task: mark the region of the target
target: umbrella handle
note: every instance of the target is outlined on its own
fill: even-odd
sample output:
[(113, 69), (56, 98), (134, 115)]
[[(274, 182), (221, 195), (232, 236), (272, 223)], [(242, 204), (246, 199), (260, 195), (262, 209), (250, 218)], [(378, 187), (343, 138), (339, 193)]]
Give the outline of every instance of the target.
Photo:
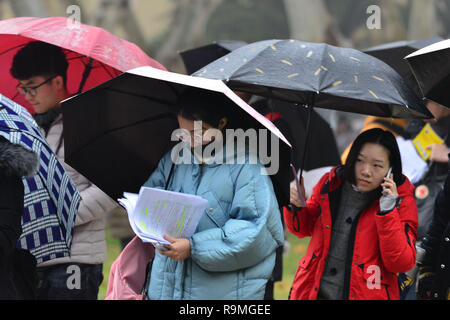
[(300, 181), (301, 181), (305, 165), (307, 149), (308, 149), (309, 139), (310, 133), (310, 129), (312, 113), (315, 103), (316, 94), (314, 94), (311, 101), (310, 105), (305, 105), (308, 107), (308, 111), (306, 127), (306, 133), (305, 142), (300, 170), (300, 178), (299, 176)]

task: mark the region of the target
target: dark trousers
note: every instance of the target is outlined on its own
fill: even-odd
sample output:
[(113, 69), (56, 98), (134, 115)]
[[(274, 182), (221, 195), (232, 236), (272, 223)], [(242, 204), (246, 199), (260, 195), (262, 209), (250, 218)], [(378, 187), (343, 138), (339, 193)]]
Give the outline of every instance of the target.
[(69, 264), (61, 264), (49, 267), (37, 268), (39, 283), (38, 281), (37, 296), (37, 300), (97, 300), (99, 288), (103, 280), (103, 276), (102, 272), (103, 266), (102, 264), (95, 265), (71, 263)]
[(283, 246), (276, 248), (276, 260), (273, 272), (271, 277), (268, 281), (266, 285), (264, 300), (274, 300), (274, 283), (282, 280), (282, 266), (283, 250)]

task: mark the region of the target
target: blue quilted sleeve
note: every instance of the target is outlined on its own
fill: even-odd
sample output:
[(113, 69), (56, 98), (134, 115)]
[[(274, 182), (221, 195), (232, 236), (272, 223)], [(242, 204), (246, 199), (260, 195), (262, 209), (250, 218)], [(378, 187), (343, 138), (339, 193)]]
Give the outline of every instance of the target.
[(196, 233), (191, 237), (191, 257), (201, 267), (208, 271), (215, 272), (228, 272), (250, 267), (256, 265), (274, 252), (277, 247), (283, 245), (284, 237), (278, 204), (274, 193), (272, 183), (269, 177), (261, 174), (262, 165), (244, 165), (235, 173), (234, 194), (229, 215), (230, 219), (226, 222), (222, 228), (215, 228)]
[(169, 152), (161, 159), (157, 167), (153, 173), (151, 175), (144, 185), (145, 187), (154, 188), (164, 189), (166, 182), (167, 179), (169, 175), (172, 164), (171, 157), (171, 152)]

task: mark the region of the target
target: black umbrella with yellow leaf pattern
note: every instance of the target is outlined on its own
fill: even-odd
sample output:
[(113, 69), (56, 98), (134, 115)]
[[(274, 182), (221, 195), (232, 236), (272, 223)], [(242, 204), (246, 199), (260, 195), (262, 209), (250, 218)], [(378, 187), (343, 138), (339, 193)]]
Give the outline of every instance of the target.
[(195, 76), (223, 80), (233, 90), (289, 101), (308, 106), (310, 111), (315, 107), (383, 117), (404, 118), (433, 118), (421, 99), (407, 86), (401, 76), (388, 65), (376, 58), (354, 49), (337, 47), (322, 43), (312, 43), (295, 40), (275, 40), (257, 42), (241, 47), (213, 62), (193, 74)]
[(354, 49), (337, 47), (322, 43), (311, 43), (294, 40), (267, 40), (250, 44), (239, 48), (206, 66), (192, 75), (196, 76), (224, 80), (231, 89), (316, 107), (383, 117), (404, 118), (429, 118), (433, 117), (420, 99), (406, 85), (401, 76), (388, 65), (376, 58)]

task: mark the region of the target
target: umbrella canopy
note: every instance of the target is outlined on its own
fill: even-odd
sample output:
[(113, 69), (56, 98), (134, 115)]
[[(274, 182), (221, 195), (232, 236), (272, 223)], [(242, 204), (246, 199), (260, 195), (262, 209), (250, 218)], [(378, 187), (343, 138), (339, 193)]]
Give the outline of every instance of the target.
[[(267, 99), (263, 98), (253, 103), (249, 104), (269, 119), (276, 119), (275, 124), (284, 125), (288, 127), (281, 130), (291, 143), (293, 147), (292, 149), (291, 162), (295, 168), (300, 168), (305, 141), (308, 112), (306, 108), (297, 108), (294, 103), (273, 99)], [(310, 124), (310, 143), (306, 158), (304, 170), (308, 171), (323, 167), (334, 166), (341, 164), (340, 157), (333, 130), (327, 122), (314, 110), (311, 117)], [(327, 157), (323, 156), (323, 149), (327, 149)], [(290, 175), (288, 183), (293, 179)]]
[(238, 49), (197, 71), (193, 76), (224, 80), (231, 89), (241, 91), (324, 108), (383, 117), (406, 118), (429, 118), (433, 117), (421, 101), (406, 85), (401, 77), (390, 67), (382, 61), (354, 49), (337, 47), (321, 43), (311, 43), (294, 40), (268, 40), (253, 43)]
[[(303, 108), (293, 108), (292, 103), (287, 102), (274, 99), (261, 99), (257, 103), (252, 105), (258, 112), (266, 116), (270, 119), (273, 114), (278, 118), (280, 114), (282, 119), (276, 124), (281, 125), (287, 124), (289, 128), (283, 127), (285, 135), (293, 145), (291, 161), (295, 167), (299, 167), (304, 140), (307, 116), (307, 110)], [(312, 139), (311, 147), (308, 151), (305, 166), (305, 170), (310, 170), (321, 167), (328, 166), (332, 166), (340, 164), (340, 158), (333, 132), (328, 123), (314, 111), (311, 119)], [(208, 45), (180, 52), (183, 61), (189, 74), (193, 73), (201, 68), (235, 50), (236, 50), (248, 44), (242, 41), (220, 41)], [(328, 147), (329, 153), (329, 157), (323, 157), (323, 145)], [(291, 178), (289, 175), (286, 185), (290, 184)], [(268, 107), (262, 107), (265, 103)], [(269, 116), (269, 112), (274, 113)], [(291, 168), (287, 168), (290, 172)]]
[(432, 37), (424, 39), (412, 41), (396, 41), (365, 49), (363, 52), (381, 60), (393, 68), (405, 80), (407, 85), (420, 97), (422, 96), (418, 85), (407, 62), (404, 58), (408, 55), (431, 44), (441, 41), (444, 38), (438, 37)]
[(62, 102), (64, 118), (65, 161), (85, 176), (114, 199), (122, 196), (124, 191), (137, 192), (156, 167), (162, 156), (170, 150), (173, 145), (171, 141), (172, 133), (179, 127), (176, 118), (178, 96), (188, 88), (198, 88), (202, 90), (217, 92), (224, 95), (224, 99), (229, 99), (235, 103), (237, 109), (255, 119), (288, 144), (288, 142), (274, 125), (248, 105), (235, 94), (221, 81), (199, 78), (163, 71), (148, 67), (142, 67), (127, 72), (89, 91)]
[(417, 51), (411, 54), (405, 58), (409, 64), (416, 79), (422, 91), (423, 96), (442, 105), (450, 108), (450, 94), (449, 90), (450, 86), (450, 39), (433, 44)]
[(43, 18), (22, 17), (0, 21), (0, 63), (2, 76), (0, 82), (1, 93), (33, 112), (32, 108), (23, 97), (19, 95), (16, 89), (18, 81), (12, 78), (9, 72), (15, 54), (30, 41), (43, 41), (65, 49), (67, 59), (69, 63), (68, 74), (68, 91), (73, 94), (90, 89), (128, 70), (141, 66), (150, 66), (161, 69), (165, 69), (160, 64), (146, 55), (139, 47), (134, 44), (119, 38), (100, 28), (83, 24), (73, 26), (73, 21), (65, 17)]
[(404, 118), (434, 118), (422, 102), (404, 82), (400, 75), (389, 66), (380, 60), (354, 49), (337, 47), (321, 43), (312, 43), (295, 40), (275, 40), (256, 42), (240, 48), (197, 71), (194, 76), (224, 80), (232, 89), (264, 96), (309, 105), (305, 142), (300, 171), (300, 178), (303, 173), (308, 147), (312, 113), (314, 107), (385, 117)]
[(75, 219), (81, 199), (79, 192), (59, 161), (51, 150), (32, 117), (23, 107), (0, 95), (0, 135), (6, 138), (13, 143), (18, 144), (36, 153), (41, 161), (38, 174), (31, 178), (23, 179), (25, 193), (24, 198), (24, 210), (22, 218), (22, 226), (23, 232), (18, 242), (18, 246), (31, 252), (35, 257), (38, 264), (53, 259), (69, 256)]
[(210, 63), (231, 52), (243, 46), (247, 45), (247, 43), (242, 41), (226, 40), (221, 41), (217, 42), (203, 46), (179, 52), (185, 66), (188, 74), (192, 74)]

